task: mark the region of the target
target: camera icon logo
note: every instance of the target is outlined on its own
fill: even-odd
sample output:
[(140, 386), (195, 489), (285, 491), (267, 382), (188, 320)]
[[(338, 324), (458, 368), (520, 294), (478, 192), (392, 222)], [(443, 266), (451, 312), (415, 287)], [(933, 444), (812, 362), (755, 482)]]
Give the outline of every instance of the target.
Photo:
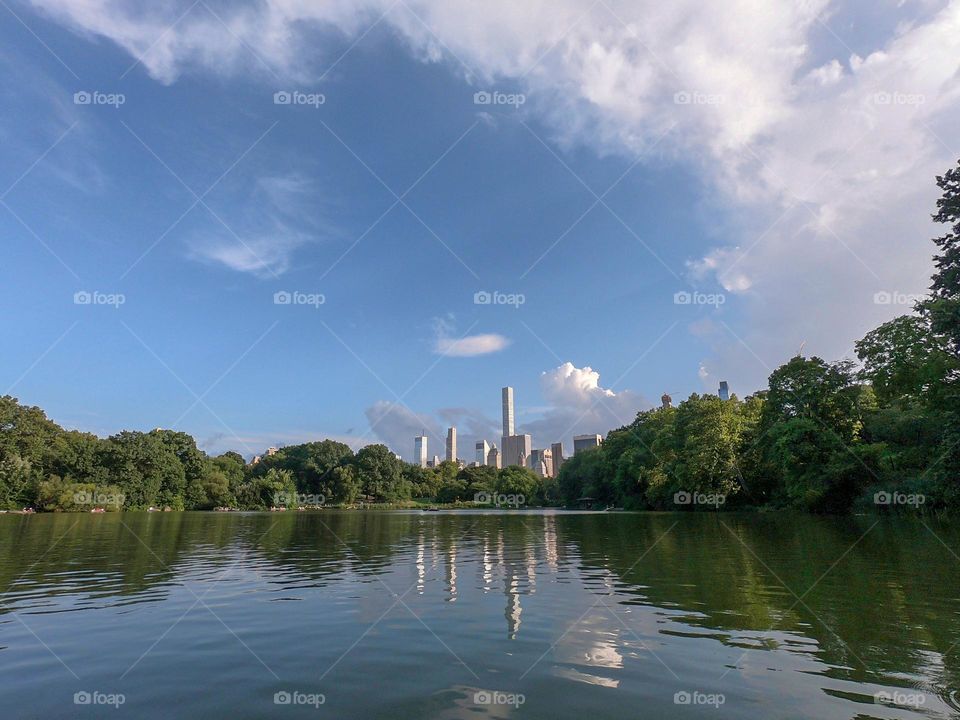
[(275, 105), (287, 105), (291, 104), (292, 100), (292, 96), (290, 92), (286, 91), (279, 91), (274, 93), (273, 97), (273, 101)]
[(287, 291), (278, 291), (273, 295), (274, 304), (279, 305), (287, 305), (291, 304), (292, 300), (292, 294)]
[(479, 691), (474, 694), (474, 703), (478, 705), (487, 705), (491, 704), (492, 700), (491, 694), (487, 691)]
[(73, 698), (74, 704), (81, 705), (89, 705), (92, 701), (92, 697), (90, 693), (86, 691), (79, 691), (74, 694)]
[(685, 491), (680, 491), (675, 493), (673, 499), (675, 504), (682, 505), (687, 505), (691, 504), (692, 500), (692, 496), (689, 492)]
[(493, 497), (489, 493), (481, 491), (475, 494), (474, 499), (475, 502), (483, 504), (489, 504), (493, 501)]
[(81, 305), (87, 305), (91, 304), (92, 300), (92, 294), (87, 291), (79, 291), (74, 294), (73, 298), (74, 304)]
[(686, 91), (683, 91), (675, 93), (674, 98), (674, 103), (680, 105), (686, 105), (691, 104), (692, 96), (690, 92)]
[(92, 100), (92, 94), (86, 91), (79, 91), (73, 94), (73, 98), (74, 104), (79, 105), (87, 105), (91, 104)]
[(874, 503), (878, 505), (890, 505), (893, 499), (891, 493), (885, 491), (881, 491), (874, 494)]
[(893, 297), (891, 293), (887, 291), (881, 291), (874, 294), (873, 299), (874, 304), (883, 305), (887, 305), (892, 304)]
[(679, 691), (674, 694), (674, 703), (680, 705), (687, 705), (691, 704), (692, 698), (691, 694), (686, 691)]
[(281, 705), (287, 705), (291, 704), (292, 700), (292, 695), (287, 691), (279, 691), (274, 694), (274, 704)]
[(692, 293), (685, 291), (680, 291), (675, 293), (673, 297), (674, 304), (681, 305), (688, 305), (692, 303)]
[(492, 294), (486, 291), (479, 291), (474, 294), (474, 304), (481, 305), (488, 305), (492, 303)]
[(486, 91), (479, 91), (474, 94), (474, 104), (479, 105), (490, 105), (492, 102), (492, 96), (490, 92)]

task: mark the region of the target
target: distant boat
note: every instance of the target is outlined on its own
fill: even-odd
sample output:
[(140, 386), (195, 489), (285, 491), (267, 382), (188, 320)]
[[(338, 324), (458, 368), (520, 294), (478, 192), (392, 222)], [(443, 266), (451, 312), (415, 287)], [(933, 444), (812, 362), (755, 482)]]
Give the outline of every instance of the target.
[(424, 512), (439, 512), (439, 508), (433, 507), (429, 507), (427, 508), (423, 508)]

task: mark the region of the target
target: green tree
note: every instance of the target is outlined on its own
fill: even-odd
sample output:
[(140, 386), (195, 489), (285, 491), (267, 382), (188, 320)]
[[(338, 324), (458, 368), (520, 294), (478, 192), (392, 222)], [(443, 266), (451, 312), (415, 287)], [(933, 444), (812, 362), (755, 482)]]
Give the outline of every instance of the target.
[(377, 444), (364, 447), (355, 455), (354, 464), (363, 494), (371, 497), (380, 502), (393, 502), (409, 498), (411, 493), (410, 486), (403, 480), (402, 464), (395, 454), (382, 444)]
[(526, 505), (534, 505), (542, 503), (541, 480), (531, 469), (518, 466), (509, 466), (499, 470), (496, 487), (496, 492), (500, 494), (522, 496)]
[(869, 382), (875, 390), (879, 403), (883, 405), (909, 398), (920, 400), (935, 406), (943, 403), (941, 397), (948, 376), (956, 364), (950, 356), (944, 337), (934, 333), (926, 316), (904, 315), (881, 325), (855, 344), (857, 355), (863, 366), (859, 374), (860, 378)]

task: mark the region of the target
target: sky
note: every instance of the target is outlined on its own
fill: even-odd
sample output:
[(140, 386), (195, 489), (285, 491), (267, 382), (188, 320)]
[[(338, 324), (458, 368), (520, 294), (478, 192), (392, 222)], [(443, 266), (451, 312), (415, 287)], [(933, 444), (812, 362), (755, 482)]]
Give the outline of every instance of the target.
[(721, 379), (741, 398), (764, 387), (770, 372), (800, 351), (832, 361), (854, 357), (853, 343), (876, 325), (906, 312), (929, 285), (937, 176), (960, 159), (960, 2), (923, 0), (783, 3), (619, 0), (396, 0), (131, 2), (126, 0), (4, 0), (0, 13), (0, 296), (5, 318), (0, 391), (42, 408), (59, 424), (100, 434), (168, 427), (190, 432), (209, 453), (233, 449), (249, 457), (268, 447), (333, 437), (357, 448), (377, 441), (412, 459), (414, 434), (429, 433), (431, 454), (442, 455), (446, 426), (458, 426), (460, 457), (471, 461), (477, 438), (500, 443), (500, 387), (514, 386), (518, 430), (532, 433), (534, 448), (561, 441), (570, 453), (574, 433), (608, 433), (668, 394), (715, 393)]

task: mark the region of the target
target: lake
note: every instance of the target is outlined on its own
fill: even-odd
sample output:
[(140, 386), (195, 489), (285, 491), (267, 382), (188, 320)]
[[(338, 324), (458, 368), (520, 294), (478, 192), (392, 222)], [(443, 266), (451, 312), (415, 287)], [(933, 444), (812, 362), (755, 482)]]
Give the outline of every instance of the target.
[(313, 513), (168, 513), (0, 515), (0, 715), (5, 718), (129, 717), (330, 718), (960, 718), (960, 527), (931, 520), (866, 517), (834, 518), (769, 514), (518, 512), (322, 511)]

